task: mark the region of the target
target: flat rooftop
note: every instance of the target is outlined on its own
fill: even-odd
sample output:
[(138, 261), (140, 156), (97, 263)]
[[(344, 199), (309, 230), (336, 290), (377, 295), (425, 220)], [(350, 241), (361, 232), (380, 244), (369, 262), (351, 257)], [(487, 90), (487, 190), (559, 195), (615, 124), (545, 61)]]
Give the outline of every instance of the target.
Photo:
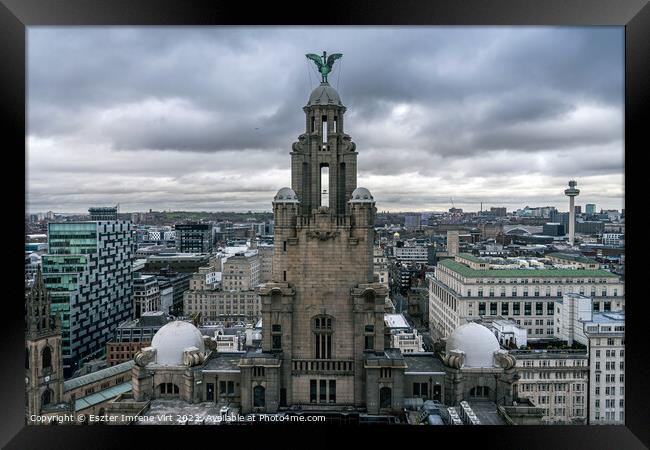
[(592, 320), (587, 322), (598, 323), (610, 323), (614, 324), (624, 322), (625, 318), (625, 311), (609, 311), (607, 312), (594, 312), (592, 316)]
[(404, 354), (404, 360), (407, 365), (407, 369), (405, 370), (405, 374), (413, 373), (444, 373), (444, 366), (441, 360), (434, 356), (434, 354), (429, 352), (425, 353), (410, 353)]
[[(206, 417), (214, 418), (221, 415), (220, 409), (223, 405), (219, 403), (212, 402), (190, 403), (183, 400), (174, 398), (175, 399), (155, 399), (151, 401), (149, 410), (142, 414), (139, 419), (134, 423), (137, 425), (178, 425), (187, 423), (183, 420), (183, 416)], [(214, 420), (198, 421), (208, 425), (216, 425), (219, 423)], [(239, 410), (230, 410), (229, 414), (238, 414)], [(200, 424), (196, 422), (189, 424)]]
[(618, 278), (618, 275), (608, 271), (600, 269), (560, 269), (552, 268), (530, 269), (493, 269), (477, 270), (451, 259), (446, 259), (438, 262), (438, 266), (443, 266), (452, 270), (468, 278), (475, 278), (498, 277), (502, 278), (531, 277), (578, 277), (583, 278), (587, 277), (604, 278)]
[(239, 363), (241, 359), (245, 354), (243, 353), (220, 353), (212, 352), (209, 359), (207, 360), (202, 368), (203, 371), (226, 372), (240, 372)]
[(411, 328), (405, 318), (403, 314), (385, 314), (384, 319), (385, 323), (388, 328)]
[(468, 402), (471, 408), (480, 421), (482, 425), (508, 425), (505, 421), (497, 412), (497, 407), (494, 402), (484, 401), (476, 401), (474, 402)]

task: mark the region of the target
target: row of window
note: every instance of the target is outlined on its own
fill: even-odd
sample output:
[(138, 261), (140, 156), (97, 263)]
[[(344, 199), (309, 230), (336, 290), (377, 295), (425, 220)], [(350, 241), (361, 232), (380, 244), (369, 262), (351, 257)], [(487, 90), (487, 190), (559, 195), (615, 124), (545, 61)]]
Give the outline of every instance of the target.
[[(544, 292), (544, 297), (552, 297), (551, 288), (547, 287)], [(519, 296), (517, 288), (512, 288), (510, 297), (515, 297)], [(538, 297), (542, 296), (538, 287), (536, 287), (532, 296)], [(502, 288), (499, 293), (498, 297), (506, 297), (506, 288)], [(480, 289), (477, 292), (477, 298), (486, 297), (484, 294), (484, 290)], [(529, 292), (527, 288), (522, 289), (522, 297), (529, 297)], [(495, 293), (494, 288), (490, 288), (487, 297), (495, 297)], [(562, 297), (563, 293), (561, 289), (557, 289), (554, 297)], [(590, 297), (597, 297), (597, 291), (595, 288), (590, 291)], [(608, 296), (607, 290), (600, 290), (600, 296), (604, 297)], [(467, 289), (466, 297), (472, 297), (472, 289)], [(579, 290), (579, 294), (586, 295), (585, 289), (582, 286)], [(619, 292), (615, 288), (612, 292), (612, 296), (617, 297)], [(569, 288), (568, 292), (572, 292), (574, 290)]]
[[(616, 375), (614, 374), (606, 374), (606, 383), (615, 383), (616, 381)], [(595, 377), (595, 382), (599, 383), (601, 380), (601, 374), (596, 372)], [(624, 382), (624, 374), (619, 374), (619, 381), (620, 383)]]
[[(610, 387), (605, 387), (605, 395), (616, 395), (616, 387), (614, 386), (608, 386)], [(601, 394), (601, 390), (599, 386), (595, 388), (595, 395), (599, 395)], [(620, 386), (619, 389), (619, 395), (624, 395), (624, 386)]]
[(312, 379), (310, 382), (310, 403), (336, 403), (336, 380), (325, 380), (323, 379), (319, 380)]

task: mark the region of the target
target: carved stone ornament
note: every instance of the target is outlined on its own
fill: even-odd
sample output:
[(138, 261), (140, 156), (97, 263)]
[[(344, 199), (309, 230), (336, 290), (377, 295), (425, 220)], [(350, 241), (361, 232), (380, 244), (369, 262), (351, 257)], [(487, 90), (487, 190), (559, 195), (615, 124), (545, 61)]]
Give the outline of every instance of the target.
[(308, 239), (318, 239), (321, 241), (325, 241), (329, 239), (333, 239), (338, 236), (339, 236), (340, 232), (338, 231), (307, 231), (306, 235)]

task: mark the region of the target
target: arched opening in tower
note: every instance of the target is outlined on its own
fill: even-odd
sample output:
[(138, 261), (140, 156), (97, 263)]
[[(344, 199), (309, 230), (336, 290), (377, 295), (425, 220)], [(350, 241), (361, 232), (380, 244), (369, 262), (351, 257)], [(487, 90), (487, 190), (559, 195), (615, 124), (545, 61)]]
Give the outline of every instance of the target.
[(329, 167), (326, 163), (321, 166), (320, 182), (321, 196), (321, 206), (329, 207)]

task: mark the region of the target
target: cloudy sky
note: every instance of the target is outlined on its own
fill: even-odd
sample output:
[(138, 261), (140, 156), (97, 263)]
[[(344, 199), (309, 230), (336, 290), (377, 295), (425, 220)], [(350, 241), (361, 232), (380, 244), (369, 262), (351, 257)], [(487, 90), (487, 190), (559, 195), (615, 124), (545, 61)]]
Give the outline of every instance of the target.
[(29, 27), (28, 36), (27, 206), (29, 211), (85, 212), (90, 205), (120, 204), (120, 210), (270, 211), (273, 194), (281, 187), (290, 185), (290, 146), (304, 130), (303, 106), (318, 83), (314, 65), (305, 58), (305, 53), (344, 53), (329, 78), (347, 107), (346, 130), (358, 146), (358, 185), (371, 189), (380, 211), (442, 211), (454, 206), (472, 210), (494, 206), (518, 207), (554, 205), (565, 212), (569, 205), (562, 193), (570, 177), (576, 179), (581, 192), (576, 204), (596, 203), (598, 208), (624, 208), (624, 32), (622, 27), (563, 28), (551, 27), (341, 27), (295, 28), (271, 27), (76, 27)]

